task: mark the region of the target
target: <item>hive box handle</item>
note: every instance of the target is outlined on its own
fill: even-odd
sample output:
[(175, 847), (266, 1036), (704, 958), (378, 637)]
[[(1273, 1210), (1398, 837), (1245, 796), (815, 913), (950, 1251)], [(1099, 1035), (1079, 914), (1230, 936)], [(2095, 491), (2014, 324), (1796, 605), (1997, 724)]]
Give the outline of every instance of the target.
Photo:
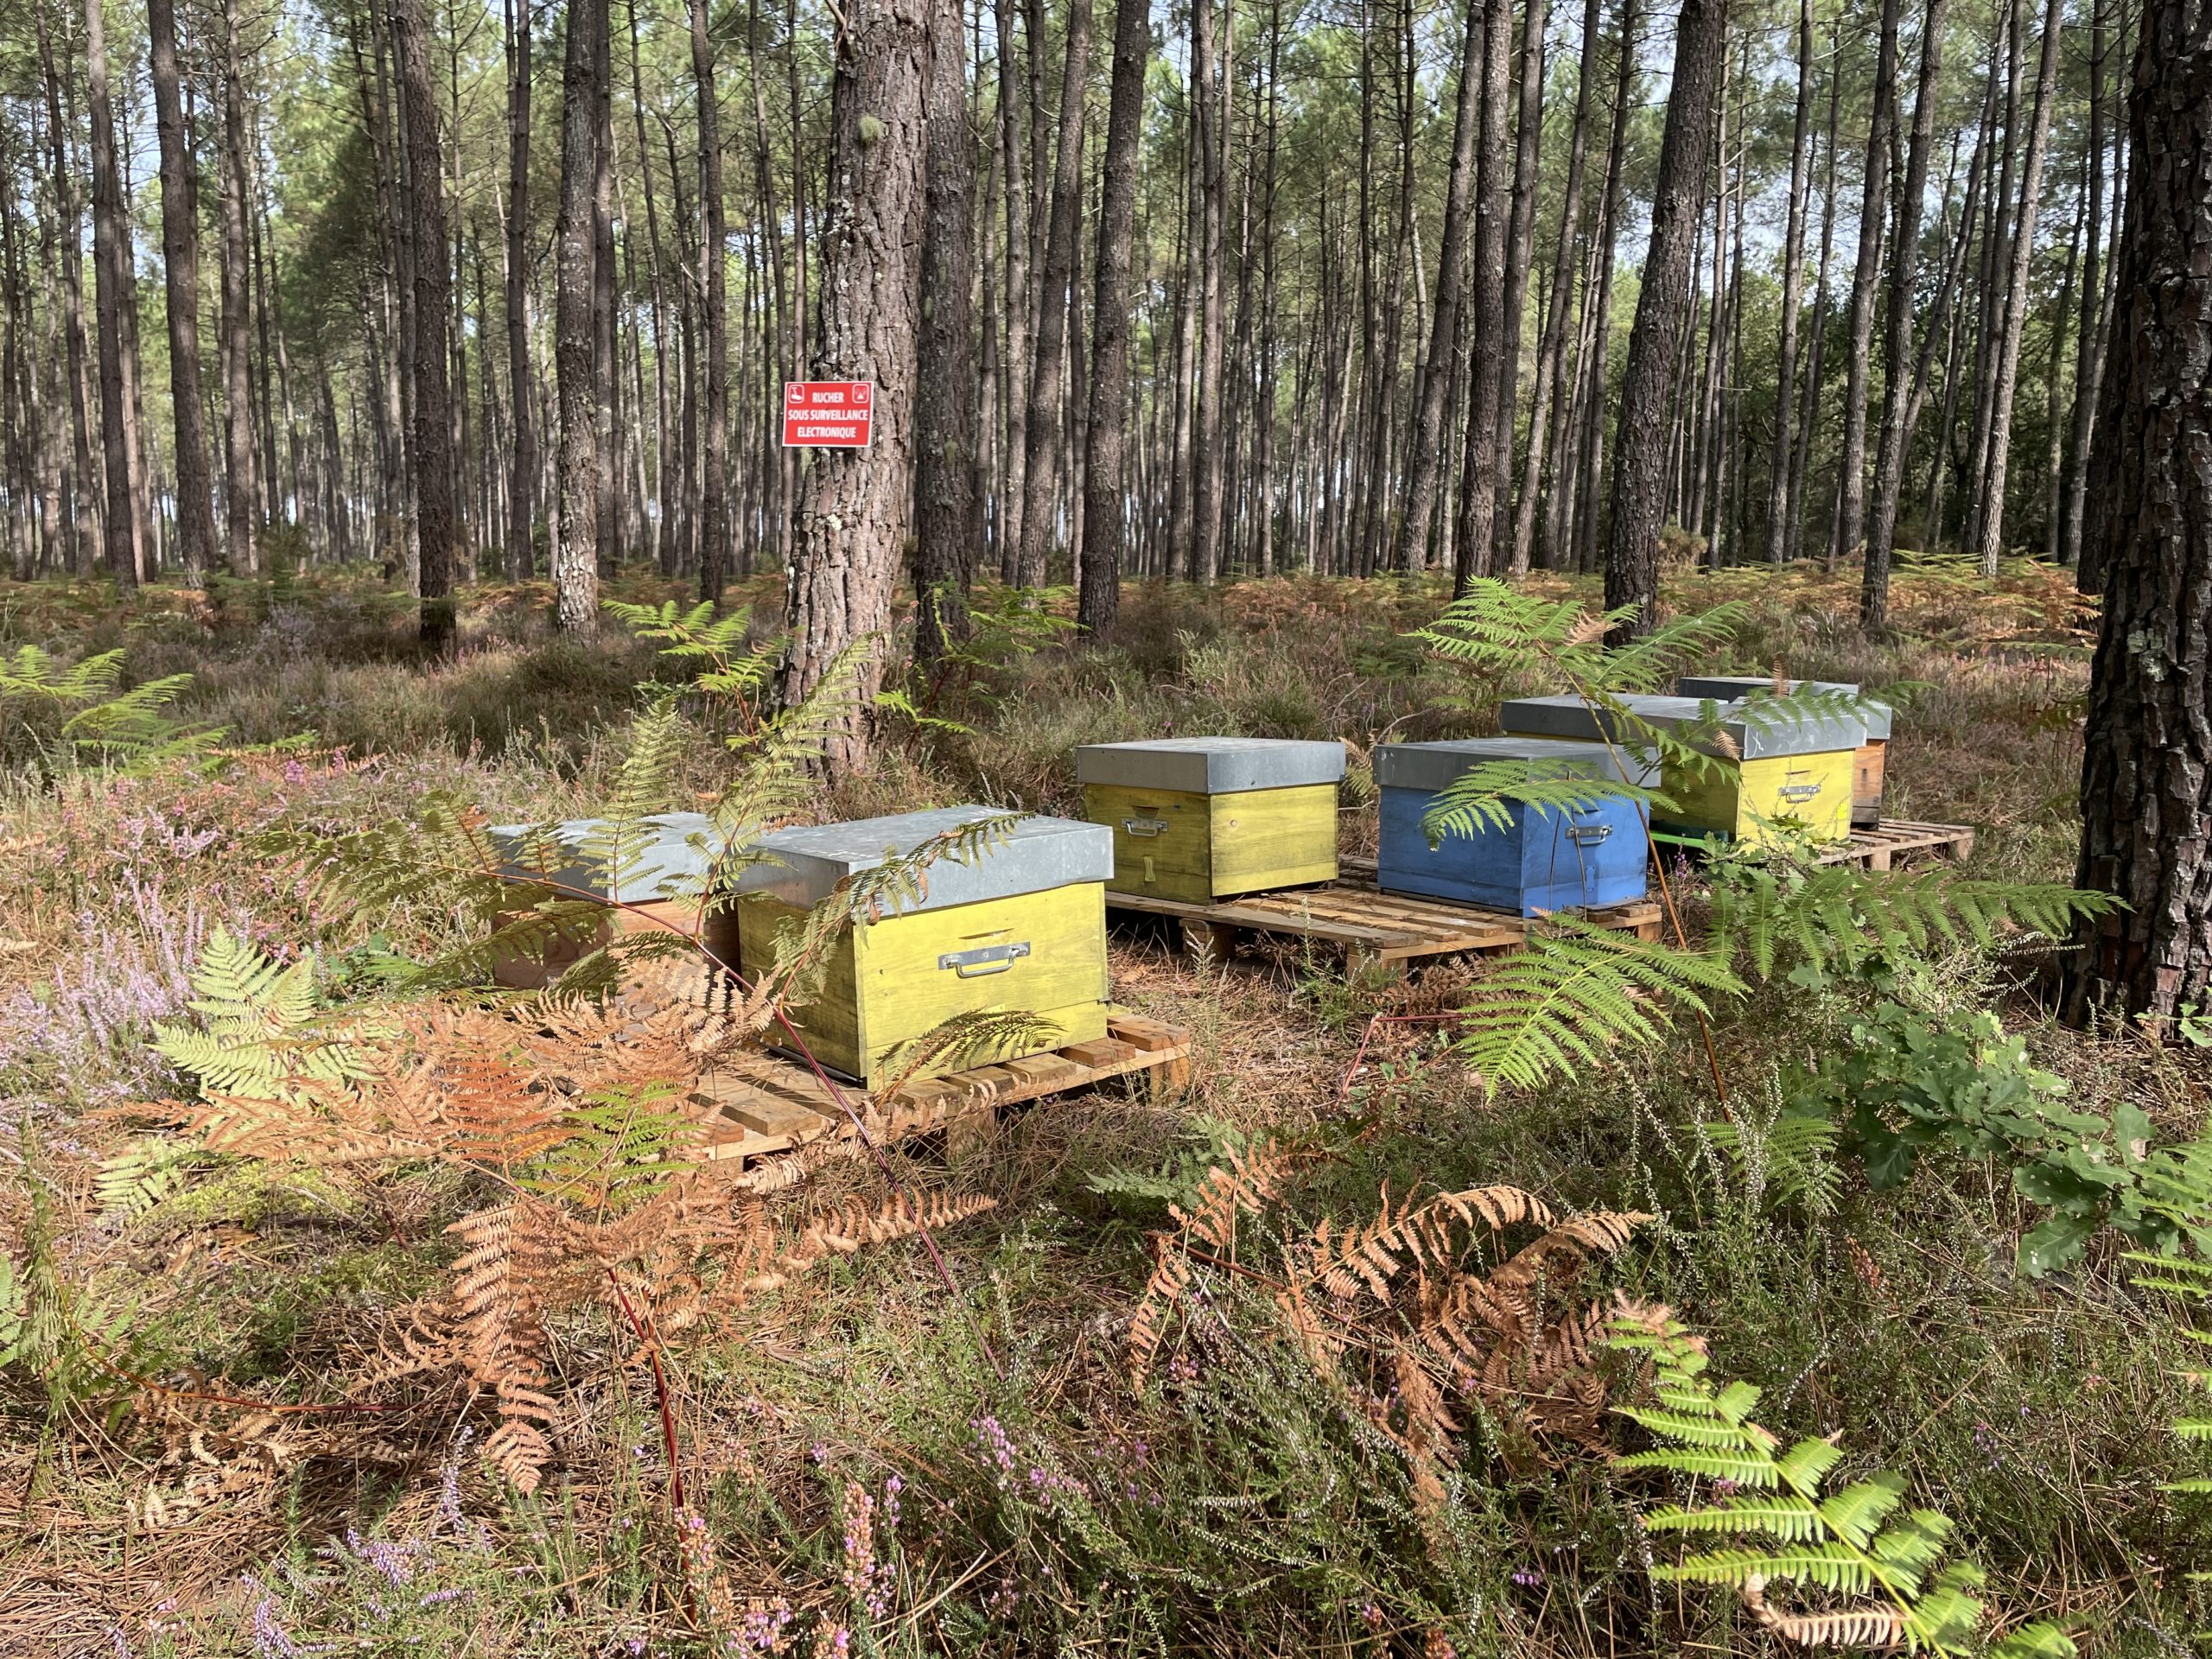
[(1152, 837), (1164, 834), (1172, 827), (1166, 820), (1154, 818), (1124, 818), (1122, 823), (1125, 832), (1133, 836)]
[(1031, 955), (1031, 942), (1022, 941), (943, 954), (938, 957), (939, 970), (951, 969), (961, 978), (977, 977), (1009, 971), (1014, 961)]
[(1610, 823), (1574, 825), (1567, 830), (1567, 838), (1580, 846), (1593, 845), (1603, 842), (1611, 835), (1613, 827)]

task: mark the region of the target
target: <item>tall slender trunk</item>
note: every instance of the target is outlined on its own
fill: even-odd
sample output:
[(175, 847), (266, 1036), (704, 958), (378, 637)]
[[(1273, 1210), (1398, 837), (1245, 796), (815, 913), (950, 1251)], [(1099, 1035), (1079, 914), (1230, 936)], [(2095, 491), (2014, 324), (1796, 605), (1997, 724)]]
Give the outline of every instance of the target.
[(2012, 433), (2010, 429), (2029, 292), (2043, 169), (2049, 142), (2064, 0), (2047, 0), (2027, 154), (2024, 166), (2018, 214), (2011, 241), (2011, 268), (1993, 398), (1989, 460), (1983, 483), (1983, 503), (1978, 517), (1981, 533), (1977, 550), (1984, 575), (1994, 577), (2002, 550)]
[(107, 72), (103, 0), (86, 0), (87, 82), (90, 110), (95, 282), (102, 439), (106, 489), (105, 550), (109, 573), (125, 593), (139, 585), (143, 559), (131, 466), (126, 452), (130, 411), (124, 381), (124, 301), (130, 232), (124, 218)]
[(1775, 426), (1767, 509), (1766, 558), (1777, 566), (1788, 556), (1790, 541), (1788, 512), (1792, 454), (1795, 442), (1795, 404), (1810, 177), (1812, 67), (1815, 52), (1813, 0), (1800, 0), (1797, 44), (1798, 77), (1793, 125), (1792, 158), (1784, 255), (1783, 287), (1777, 355)]
[(574, 632), (590, 633), (597, 626), (597, 554), (601, 500), (598, 378), (596, 369), (594, 207), (599, 142), (595, 82), (599, 58), (594, 39), (608, 27), (603, 0), (569, 0), (563, 80), (562, 181), (556, 253), (556, 361), (559, 407), (559, 524), (552, 557), (556, 626)]
[(184, 127), (172, 0), (149, 0), (150, 61), (161, 158), (164, 270), (175, 439), (173, 462), (177, 512), (177, 546), (188, 582), (197, 582), (213, 560), (215, 538), (207, 416), (200, 386), (198, 322), (197, 256), (198, 232), (194, 170)]
[(507, 537), (507, 569), (512, 577), (526, 580), (533, 574), (532, 536), (539, 461), (529, 346), (530, 239), (529, 180), (531, 36), (529, 0), (503, 0), (508, 54), (508, 179), (504, 292), (512, 419)]
[(1503, 364), (1497, 406), (1496, 546), (1491, 558), (1491, 569), (1503, 567), (1516, 576), (1525, 575), (1528, 568), (1516, 521), (1504, 510), (1510, 507), (1516, 422), (1518, 409), (1522, 331), (1533, 248), (1541, 155), (1548, 7), (1545, 0), (1526, 0), (1518, 74), (1518, 101), (1510, 218), (1505, 244), (1501, 350)]
[(915, 652), (918, 662), (933, 663), (968, 632), (967, 599), (977, 530), (975, 493), (976, 417), (972, 295), (975, 265), (973, 194), (975, 164), (968, 124), (961, 0), (931, 0), (931, 77), (928, 97), (923, 295), (915, 394), (917, 537)]
[(1104, 634), (1115, 622), (1124, 548), (1128, 494), (1126, 434), (1131, 298), (1129, 289), (1136, 188), (1136, 160), (1141, 133), (1150, 32), (1148, 0), (1116, 0), (1111, 83), (1094, 273), (1092, 370), (1089, 389), (1087, 452), (1077, 621), (1091, 636)]
[(2061, 486), (2056, 557), (2069, 567), (2080, 565), (2090, 440), (2105, 359), (2104, 282), (2101, 262), (2104, 189), (2107, 39), (2105, 0), (2092, 0), (2090, 87), (2084, 168), (2086, 176), (2085, 238), (2077, 327), (2075, 383)]
[[(1505, 137), (1512, 19), (1510, 0), (1484, 0), (1484, 43), (1471, 279), (1473, 311), (1481, 326), (1473, 340), (1454, 553), (1454, 592), (1464, 593), (1471, 578), (1489, 575), (1497, 536), (1497, 507), (1509, 452), (1501, 450), (1499, 407), (1510, 400), (1503, 321), (1511, 180)], [(1449, 361), (1437, 365), (1438, 373), (1448, 372)]]
[(1861, 626), (1871, 631), (1885, 627), (1891, 556), (1912, 429), (1913, 311), (1923, 198), (1926, 194), (1942, 56), (1947, 0), (1928, 0), (1923, 27), (1922, 48), (1903, 188), (1895, 207), (1885, 325), (1885, 385), (1873, 494), (1868, 522), (1860, 606)]
[(1079, 2), (1070, 9), (1057, 147), (1028, 402), (1022, 527), (1016, 572), (1018, 585), (1033, 588), (1045, 586), (1058, 526), (1062, 405), (1077, 243), (1079, 233), (1090, 7)]
[(1613, 632), (1621, 641), (1640, 636), (1656, 620), (1658, 543), (1665, 456), (1664, 410), (1668, 377), (1691, 299), (1691, 259), (1713, 143), (1727, 27), (1726, 0), (1684, 0), (1679, 21), (1647, 256), (1623, 386), (1605, 582), (1607, 610), (1635, 609)]
[(728, 444), (727, 241), (715, 58), (709, 32), (708, 0), (689, 0), (690, 35), (698, 128), (698, 175), (702, 225), (700, 290), (703, 310), (704, 395), (698, 512), (700, 517), (699, 590), (702, 600), (719, 605), (728, 565), (729, 529), (726, 480)]
[(222, 247), (221, 326), (226, 347), (224, 364), (226, 442), (226, 537), (232, 575), (248, 575), (258, 569), (257, 543), (258, 502), (251, 365), (246, 194), (248, 180), (241, 45), (235, 0), (224, 0), (222, 42), (223, 130), (219, 227)]
[(1850, 347), (1847, 363), (1845, 424), (1839, 467), (1839, 500), (1834, 541), (1834, 556), (1849, 558), (1864, 539), (1866, 443), (1873, 325), (1893, 143), (1898, 51), (1900, 0), (1883, 0), (1872, 113), (1866, 158), (1858, 252), (1852, 294)]
[(391, 18), (393, 48), (398, 68), (401, 141), (412, 184), (410, 204), (414, 223), (415, 261), (414, 404), (410, 448), (421, 553), (420, 637), (433, 650), (449, 645), (455, 624), (452, 596), (455, 541), (455, 460), (449, 403), (447, 334), (449, 279), (437, 111), (429, 60), (430, 46), (422, 0), (395, 0)]
[(1594, 291), (1586, 320), (1588, 366), (1580, 394), (1579, 423), (1573, 440), (1577, 447), (1563, 496), (1564, 521), (1573, 525), (1572, 567), (1588, 572), (1597, 565), (1612, 321), (1612, 295), (1625, 180), (1628, 133), (1635, 86), (1635, 37), (1639, 22), (1636, 0), (1624, 0), (1606, 177), (1599, 231), (1594, 247)]
[(1982, 512), (1987, 499), (1986, 484), (1993, 436), (1997, 378), (2001, 361), (2003, 322), (2008, 299), (2007, 282), (2012, 268), (2008, 237), (2014, 213), (2013, 179), (2019, 157), (2019, 116), (2026, 42), (2025, 0), (2012, 0), (2002, 34), (2005, 42), (2005, 112), (2002, 126), (1998, 186), (1988, 200), (1981, 256), (1979, 326), (1974, 339), (1976, 370), (1974, 423), (1964, 481), (1969, 493), (1963, 545), (1969, 553), (1978, 551), (1983, 539)]
[[(1230, 66), (1233, 54), (1233, 0), (1224, 0), (1217, 52), (1212, 36), (1212, 0), (1196, 0), (1193, 10), (1194, 64), (1205, 66), (1192, 81), (1199, 141), (1199, 198), (1204, 240), (1197, 251), (1202, 272), (1199, 304), (1201, 332), (1193, 408), (1194, 478), (1192, 558), (1197, 580), (1211, 584), (1218, 574), (1224, 531), (1226, 423), (1223, 404), (1225, 336), (1224, 268)], [(1077, 14), (1088, 9), (1077, 0)]]
[[(1033, 316), (1029, 302), (1029, 200), (1024, 183), (1020, 122), (1021, 84), (1017, 73), (1011, 0), (995, 0), (998, 72), (999, 132), (1005, 182), (1007, 325), (1004, 473), (1000, 483), (996, 530), (1001, 576), (1009, 585), (1016, 580), (1022, 537), (1028, 409), (1029, 341)], [(1028, 43), (1033, 57), (1040, 48), (1033, 37)]]
[[(1440, 239), (1440, 261), (1429, 343), (1411, 431), (1406, 482), (1394, 564), (1403, 574), (1416, 574), (1425, 563), (1439, 474), (1446, 471), (1444, 454), (1451, 367), (1458, 357), (1460, 301), (1464, 289), (1471, 203), (1478, 188), (1476, 144), (1483, 123), (1486, 73), (1485, 13), (1478, 4), (1470, 3), (1464, 30), (1452, 149)], [(1484, 335), (1496, 327), (1497, 319), (1477, 317)]]
[(873, 382), (877, 386), (873, 449), (818, 452), (807, 475), (797, 525), (785, 617), (790, 643), (778, 677), (778, 694), (787, 706), (810, 694), (848, 648), (864, 652), (852, 715), (826, 747), (824, 758), (833, 776), (865, 766), (872, 741), (870, 713), (880, 682), (906, 529), (912, 385), (916, 362), (926, 192), (925, 92), (931, 79), (931, 27), (923, 0), (853, 0), (845, 11), (836, 53), (829, 186), (822, 236), (822, 303), (814, 378)]

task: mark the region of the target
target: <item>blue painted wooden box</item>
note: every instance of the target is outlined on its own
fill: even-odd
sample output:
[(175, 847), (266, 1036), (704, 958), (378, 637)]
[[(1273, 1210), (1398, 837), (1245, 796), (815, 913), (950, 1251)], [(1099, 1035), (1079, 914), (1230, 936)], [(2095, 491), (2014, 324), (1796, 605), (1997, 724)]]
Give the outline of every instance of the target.
[(1386, 745), (1375, 751), (1375, 775), (1381, 796), (1378, 885), (1382, 890), (1442, 899), (1531, 915), (1538, 912), (1613, 906), (1642, 899), (1646, 894), (1647, 843), (1637, 803), (1627, 798), (1601, 801), (1580, 810), (1510, 804), (1510, 825), (1443, 836), (1433, 847), (1422, 823), (1437, 795), (1473, 766), (1503, 762), (1524, 763), (1533, 775), (1620, 778), (1608, 754), (1589, 744), (1518, 736), (1490, 739)]

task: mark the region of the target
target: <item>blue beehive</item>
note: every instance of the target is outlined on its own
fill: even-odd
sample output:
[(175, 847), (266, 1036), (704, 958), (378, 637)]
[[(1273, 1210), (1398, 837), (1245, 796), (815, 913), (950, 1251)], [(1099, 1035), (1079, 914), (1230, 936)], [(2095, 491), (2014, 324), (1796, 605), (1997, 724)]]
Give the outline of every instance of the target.
[(1578, 809), (1510, 804), (1511, 823), (1503, 828), (1478, 827), (1473, 835), (1446, 835), (1433, 847), (1422, 823), (1436, 797), (1474, 766), (1502, 762), (1525, 763), (1532, 775), (1607, 778), (1618, 781), (1620, 774), (1607, 753), (1589, 744), (1520, 736), (1386, 745), (1375, 751), (1375, 775), (1381, 794), (1378, 886), (1383, 890), (1433, 897), (1529, 914), (1542, 911), (1615, 906), (1645, 897), (1647, 846), (1639, 804), (1630, 798), (1607, 799)]

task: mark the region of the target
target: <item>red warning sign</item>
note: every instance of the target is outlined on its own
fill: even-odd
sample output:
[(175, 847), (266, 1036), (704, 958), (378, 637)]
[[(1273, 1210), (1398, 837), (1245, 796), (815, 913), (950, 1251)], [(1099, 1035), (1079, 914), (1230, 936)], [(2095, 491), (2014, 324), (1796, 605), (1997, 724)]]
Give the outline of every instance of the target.
[(872, 437), (874, 384), (866, 382), (800, 382), (785, 384), (783, 410), (783, 447), (869, 448)]

